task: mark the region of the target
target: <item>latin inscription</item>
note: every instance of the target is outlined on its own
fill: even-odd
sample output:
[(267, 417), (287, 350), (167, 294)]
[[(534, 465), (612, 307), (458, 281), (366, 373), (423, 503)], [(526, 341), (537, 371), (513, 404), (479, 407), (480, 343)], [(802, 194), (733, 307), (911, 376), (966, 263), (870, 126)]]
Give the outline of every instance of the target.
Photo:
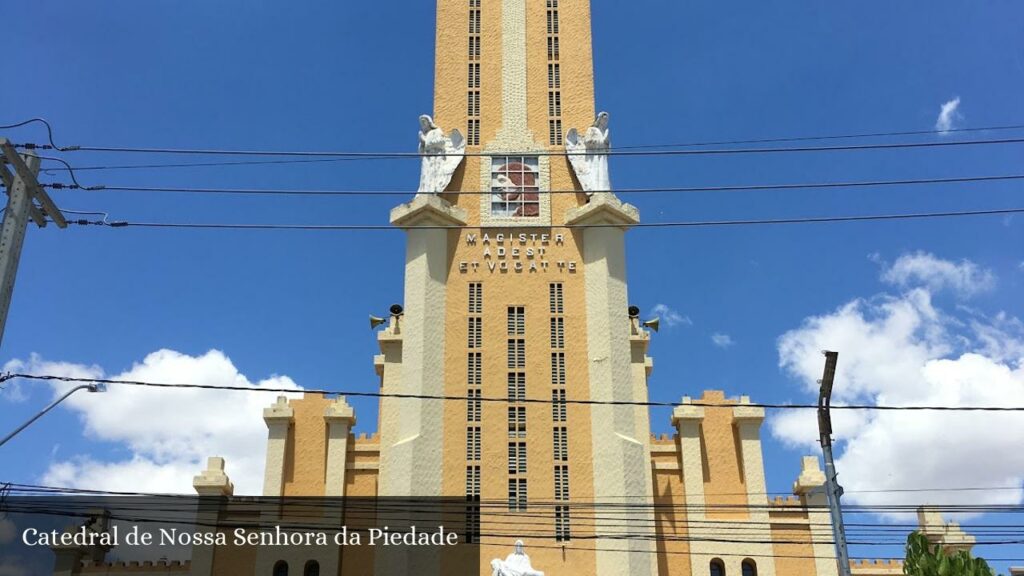
[(458, 263), (459, 272), (465, 274), (485, 272), (497, 273), (576, 273), (578, 266), (576, 260), (550, 259), (548, 250), (552, 247), (560, 247), (565, 245), (565, 235), (560, 233), (483, 233), (466, 233), (463, 238), (465, 245), (478, 251), (478, 259), (462, 260)]

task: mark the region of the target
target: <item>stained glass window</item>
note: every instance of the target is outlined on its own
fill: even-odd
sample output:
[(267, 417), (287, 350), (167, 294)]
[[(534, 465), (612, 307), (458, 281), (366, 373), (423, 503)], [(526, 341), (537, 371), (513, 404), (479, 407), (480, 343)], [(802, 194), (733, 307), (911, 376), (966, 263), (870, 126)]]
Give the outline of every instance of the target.
[(496, 157), (492, 159), (491, 184), (491, 216), (511, 218), (537, 218), (540, 213), (539, 190), (539, 163), (537, 157)]

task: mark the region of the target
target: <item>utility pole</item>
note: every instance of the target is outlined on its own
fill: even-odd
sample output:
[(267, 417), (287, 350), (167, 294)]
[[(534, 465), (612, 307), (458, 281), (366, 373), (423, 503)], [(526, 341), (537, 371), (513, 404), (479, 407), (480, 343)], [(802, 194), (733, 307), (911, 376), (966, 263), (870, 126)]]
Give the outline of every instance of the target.
[[(40, 159), (29, 151), (23, 157), (6, 138), (0, 138), (0, 177), (8, 193), (8, 200), (3, 216), (2, 227), (0, 231), (0, 343), (2, 341), (29, 218), (40, 228), (47, 226), (47, 217), (60, 228), (65, 228), (67, 223), (61, 212), (39, 184), (36, 177), (39, 171)], [(14, 168), (13, 174), (8, 168), (8, 164)]]
[(824, 351), (826, 361), (823, 376), (820, 382), (820, 388), (818, 404), (818, 421), (821, 447), (823, 451), (825, 464), (826, 488), (833, 530), (838, 566), (839, 576), (850, 576), (851, 572), (845, 532), (840, 501), (843, 491), (837, 481), (837, 477), (832, 450), (832, 427), (830, 411), (830, 404), (838, 356), (838, 352)]

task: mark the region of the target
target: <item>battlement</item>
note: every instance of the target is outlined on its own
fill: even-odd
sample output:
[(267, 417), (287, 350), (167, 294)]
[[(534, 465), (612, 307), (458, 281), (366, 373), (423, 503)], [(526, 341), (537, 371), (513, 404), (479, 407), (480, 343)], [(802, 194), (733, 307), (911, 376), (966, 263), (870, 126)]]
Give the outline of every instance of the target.
[(178, 572), (187, 573), (191, 567), (191, 561), (169, 561), (165, 560), (151, 561), (140, 561), (98, 562), (86, 559), (82, 564), (82, 573), (110, 573), (114, 572), (137, 573), (155, 573)]
[(724, 390), (705, 390), (700, 401), (708, 403), (726, 403), (727, 399)]
[(375, 443), (379, 442), (379, 432), (374, 432), (369, 434), (365, 433), (361, 433), (356, 436), (355, 441), (365, 443)]
[(852, 570), (874, 570), (878, 569), (891, 570), (899, 570), (902, 574), (903, 565), (903, 561), (896, 559), (860, 559), (850, 561), (850, 566)]
[(654, 444), (666, 445), (667, 444), (674, 444), (678, 437), (678, 435), (674, 434), (673, 435), (665, 434), (655, 435), (657, 434), (651, 434), (650, 439), (651, 443)]
[(775, 498), (769, 501), (769, 505), (783, 507), (798, 507), (803, 505), (803, 504), (800, 498), (795, 496), (776, 496)]

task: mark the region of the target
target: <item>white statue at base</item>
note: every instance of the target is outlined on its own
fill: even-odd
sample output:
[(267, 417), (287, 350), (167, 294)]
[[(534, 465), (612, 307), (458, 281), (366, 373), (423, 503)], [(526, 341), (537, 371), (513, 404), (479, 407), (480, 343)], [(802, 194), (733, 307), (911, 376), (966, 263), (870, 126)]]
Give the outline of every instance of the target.
[(565, 143), (568, 158), (581, 185), (588, 196), (596, 192), (610, 192), (611, 188), (608, 164), (608, 154), (610, 150), (609, 121), (609, 113), (601, 112), (597, 117), (593, 125), (586, 129), (582, 137), (575, 128), (571, 129), (566, 136)]
[(491, 565), (493, 571), (491, 576), (544, 576), (544, 573), (533, 569), (529, 557), (524, 551), (524, 545), (522, 540), (516, 541), (514, 550), (512, 554), (508, 555), (504, 561), (497, 559), (492, 560)]
[(421, 163), (421, 172), (418, 193), (423, 194), (438, 194), (443, 192), (450, 182), (455, 171), (464, 158), (466, 143), (464, 138), (458, 130), (454, 128), (448, 136), (435, 124), (429, 115), (420, 115), (419, 152), (422, 158)]

